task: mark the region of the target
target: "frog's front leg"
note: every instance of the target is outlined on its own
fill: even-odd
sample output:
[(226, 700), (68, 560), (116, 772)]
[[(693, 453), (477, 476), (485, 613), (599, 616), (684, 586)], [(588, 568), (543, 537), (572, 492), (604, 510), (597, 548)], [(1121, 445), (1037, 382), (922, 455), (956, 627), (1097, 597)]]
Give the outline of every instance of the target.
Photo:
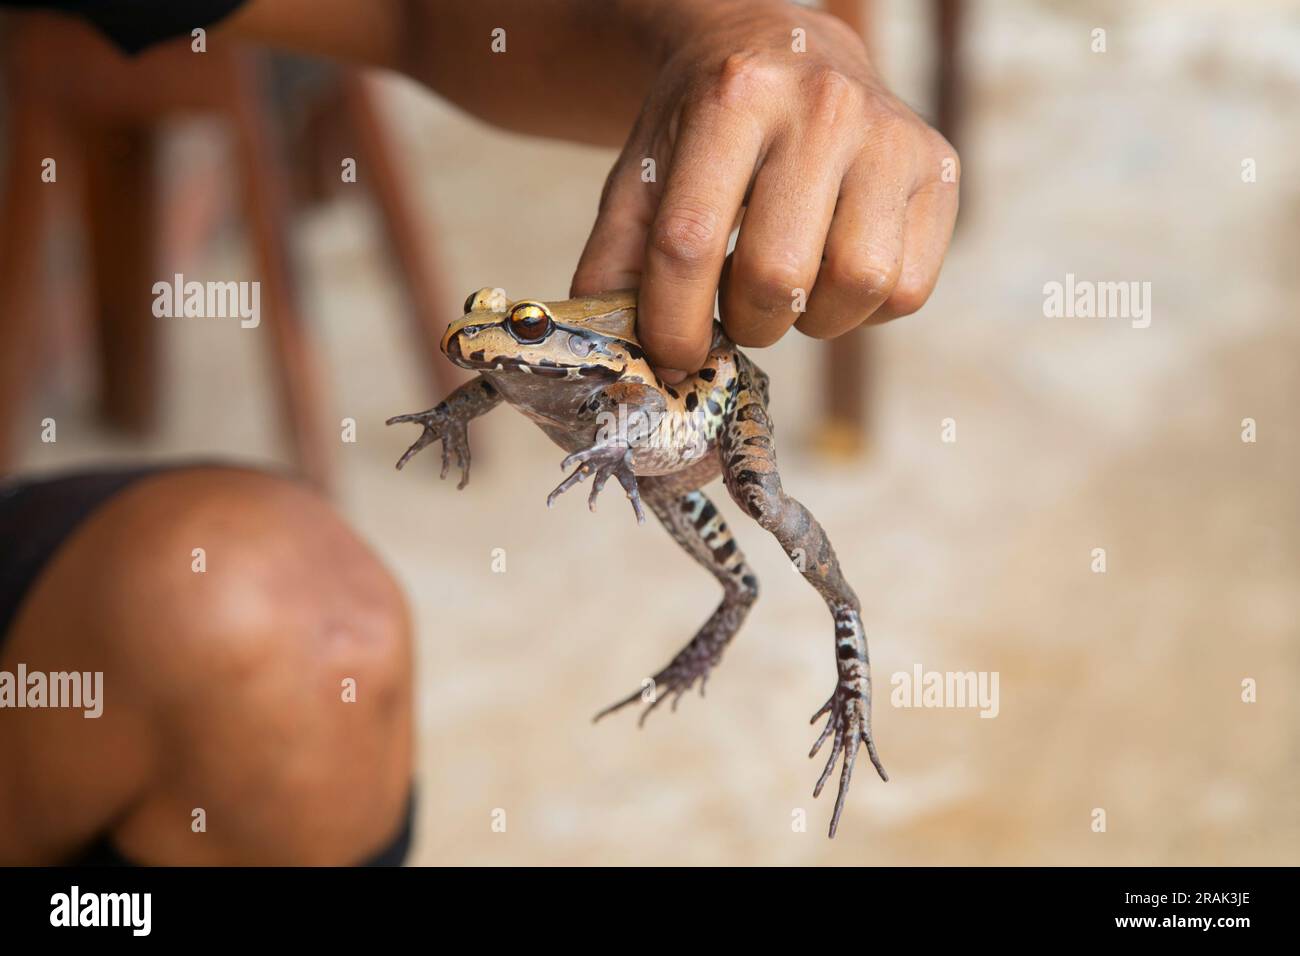
[(457, 388), (440, 403), (427, 411), (394, 416), (386, 421), (387, 425), (410, 422), (423, 425), (423, 430), (420, 436), (399, 459), (396, 466), (399, 471), (418, 452), (435, 441), (442, 440), (442, 461), (440, 477), (445, 479), (453, 452), (462, 473), (457, 489), (463, 489), (469, 481), (470, 455), (468, 440), (468, 422), (489, 411), (502, 401), (502, 396), (486, 378), (479, 376)]
[(596, 393), (587, 402), (587, 410), (596, 425), (592, 445), (574, 452), (561, 461), (562, 471), (577, 466), (547, 497), (547, 508), (551, 507), (559, 496), (591, 475), (595, 477), (589, 497), (589, 508), (595, 512), (598, 495), (610, 477), (617, 479), (631, 501), (638, 523), (644, 523), (645, 518), (633, 463), (633, 448), (652, 434), (665, 405), (662, 394), (645, 384), (618, 382)]
[(756, 369), (744, 369), (719, 442), (725, 485), (737, 504), (775, 537), (809, 583), (819, 592), (833, 616), (838, 683), (830, 698), (812, 718), (812, 722), (829, 713), (829, 720), (809, 754), (814, 757), (828, 738), (833, 738), (831, 754), (813, 792), (818, 796), (842, 754), (844, 758), (829, 834), (835, 835), (860, 745), (864, 745), (882, 780), (889, 780), (876, 751), (870, 720), (871, 694), (870, 667), (858, 598), (844, 578), (833, 549), (822, 527), (801, 503), (784, 493), (777, 469), (771, 423), (766, 408), (766, 381)]

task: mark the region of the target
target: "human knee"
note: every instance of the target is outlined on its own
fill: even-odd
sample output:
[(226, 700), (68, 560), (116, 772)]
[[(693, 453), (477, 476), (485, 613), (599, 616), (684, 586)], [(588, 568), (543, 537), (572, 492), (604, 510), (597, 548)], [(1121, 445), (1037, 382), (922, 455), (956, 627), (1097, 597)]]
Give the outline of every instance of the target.
[(126, 532), (105, 559), (107, 587), (135, 599), (124, 611), (135, 618), (131, 631), (161, 667), (200, 668), (203, 675), (236, 678), (296, 660), (322, 667), (351, 667), (378, 685), (398, 676), (408, 654), (408, 615), (400, 586), (364, 542), (312, 490), (288, 480), (261, 473), (231, 469), (199, 469), (160, 476), (136, 488), (117, 519)]
[(154, 801), (122, 838), (160, 859), (178, 858), (171, 843), (155, 844), (154, 818), (172, 819), (173, 804), (199, 793), (210, 806), (213, 861), (356, 862), (387, 837), (406, 802), (410, 781), (410, 643), (408, 613), (400, 588), (375, 555), (315, 493), (289, 481), (252, 472), (204, 470), (161, 476), (125, 503), (119, 520), (134, 531), (135, 544), (111, 576), (137, 599), (153, 593), (152, 614), (135, 616), (130, 638), (144, 689), (161, 717)]

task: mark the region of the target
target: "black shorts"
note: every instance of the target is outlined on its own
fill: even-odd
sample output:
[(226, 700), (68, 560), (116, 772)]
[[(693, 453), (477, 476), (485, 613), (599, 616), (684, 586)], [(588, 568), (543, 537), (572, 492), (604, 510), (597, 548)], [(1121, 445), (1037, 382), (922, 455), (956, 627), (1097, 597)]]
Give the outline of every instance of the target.
[(168, 466), (138, 466), (116, 470), (96, 470), (32, 479), (11, 480), (0, 486), (0, 645), (1, 649), (27, 595), (58, 549), (100, 506), (138, 480), (165, 470)]

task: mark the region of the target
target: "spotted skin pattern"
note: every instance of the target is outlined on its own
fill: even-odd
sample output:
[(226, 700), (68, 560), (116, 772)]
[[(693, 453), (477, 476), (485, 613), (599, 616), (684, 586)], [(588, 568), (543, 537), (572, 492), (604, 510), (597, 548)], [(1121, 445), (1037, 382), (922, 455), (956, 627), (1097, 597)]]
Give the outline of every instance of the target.
[(813, 792), (818, 797), (838, 763), (842, 770), (828, 835), (836, 833), (859, 750), (864, 747), (882, 780), (888, 780), (872, 738), (870, 668), (859, 600), (845, 579), (827, 535), (810, 512), (782, 489), (768, 410), (768, 377), (729, 341), (716, 323), (711, 351), (700, 371), (674, 387), (657, 378), (635, 336), (636, 293), (625, 291), (558, 302), (510, 301), (502, 290), (484, 288), (468, 296), (463, 318), (450, 324), (441, 348), (454, 363), (480, 373), (432, 409), (387, 420), (419, 424), (424, 430), (397, 463), (399, 469), (428, 444), (442, 441), (442, 477), (455, 456), (465, 487), (469, 472), (468, 422), (505, 401), (529, 417), (568, 454), (561, 467), (572, 471), (548, 497), (547, 504), (591, 476), (590, 509), (611, 477), (624, 489), (640, 522), (647, 506), (683, 550), (714, 575), (724, 589), (722, 601), (688, 644), (653, 679), (653, 683), (599, 712), (597, 719), (641, 700), (641, 722), (670, 696), (674, 707), (696, 685), (701, 690), (757, 598), (758, 583), (715, 505), (698, 489), (721, 476), (729, 494), (744, 512), (775, 537), (800, 572), (822, 597), (833, 619), (838, 683), (811, 722), (828, 717), (809, 757), (831, 740), (830, 754)]

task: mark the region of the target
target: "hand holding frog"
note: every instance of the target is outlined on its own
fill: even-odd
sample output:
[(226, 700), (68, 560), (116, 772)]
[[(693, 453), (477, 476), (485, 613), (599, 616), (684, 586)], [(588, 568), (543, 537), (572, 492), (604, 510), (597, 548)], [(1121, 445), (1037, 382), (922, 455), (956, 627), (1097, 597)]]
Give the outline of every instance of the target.
[[(925, 302), (936, 283), (957, 211), (958, 160), (952, 147), (882, 86), (857, 35), (834, 17), (785, 4), (748, 1), (740, 6), (725, 2), (707, 5), (711, 12), (664, 61), (604, 190), (598, 216), (572, 283), (572, 295), (583, 295), (617, 288), (640, 287), (639, 339), (666, 381), (675, 383), (700, 367), (709, 351), (716, 291), (726, 334), (741, 346), (770, 346), (793, 326), (813, 337), (837, 336), (867, 321), (880, 321), (914, 312)], [(729, 233), (744, 210), (734, 254), (727, 255)]]

